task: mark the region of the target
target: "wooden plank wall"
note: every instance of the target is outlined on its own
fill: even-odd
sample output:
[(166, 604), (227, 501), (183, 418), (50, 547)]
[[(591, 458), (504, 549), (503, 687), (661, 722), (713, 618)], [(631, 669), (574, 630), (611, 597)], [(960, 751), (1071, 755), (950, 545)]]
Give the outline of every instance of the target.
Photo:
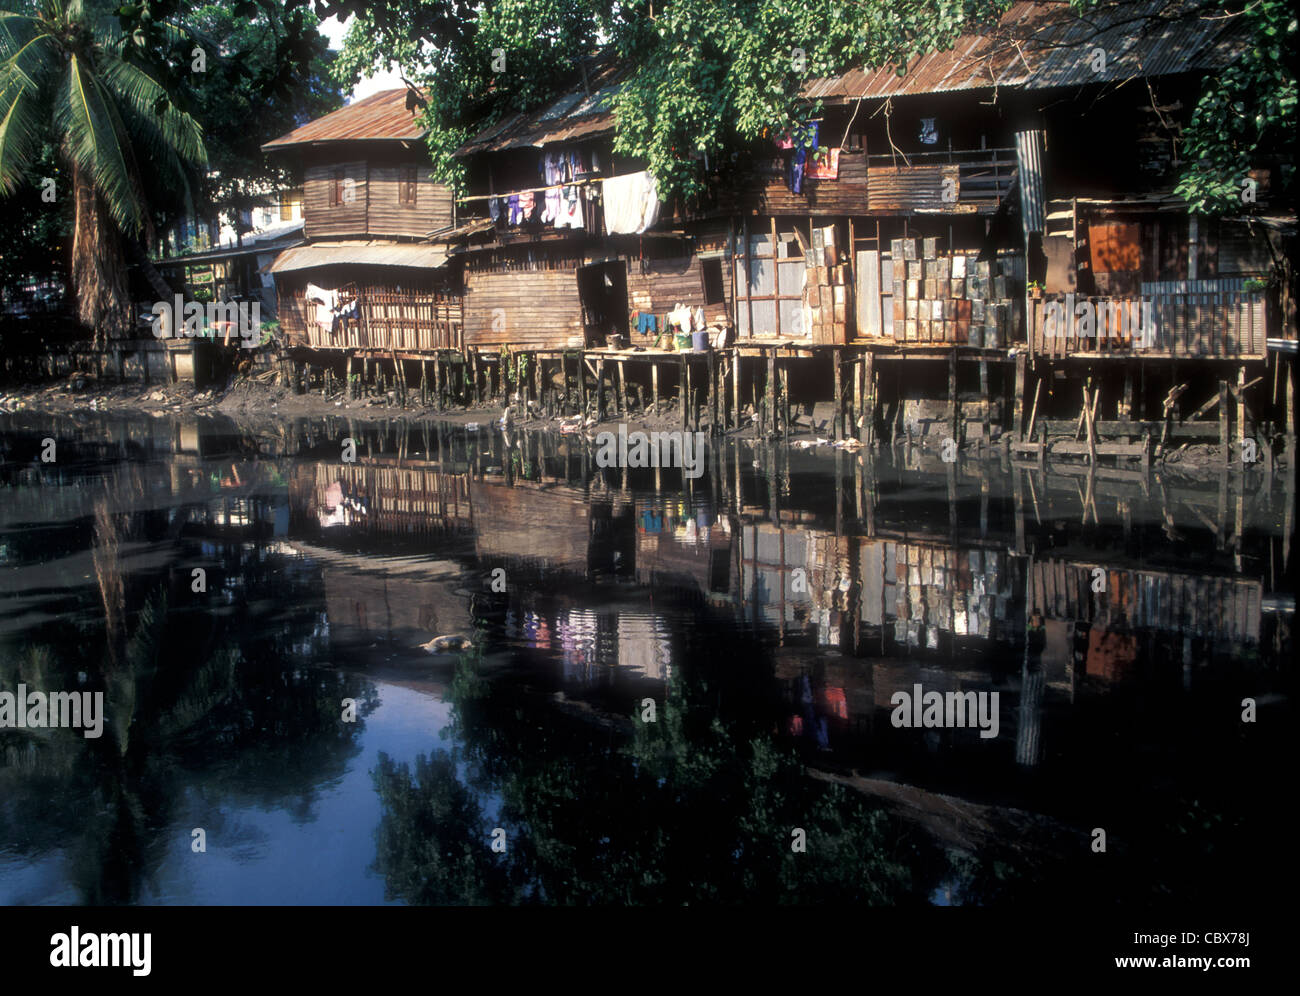
[[(305, 171), (304, 192), (304, 234), (308, 239), (367, 234), (367, 165), (364, 160), (337, 164), (317, 164), (308, 166)], [(355, 182), (355, 200), (351, 203), (334, 205), (335, 169), (341, 169), (346, 176)]]
[[(1261, 357), (1265, 354), (1267, 329), (1263, 292), (1225, 291), (1206, 291), (1194, 293), (1151, 294), (1156, 345), (1145, 347), (1135, 345), (1133, 338), (1115, 339), (1110, 337), (1047, 334), (1047, 299), (1030, 301), (1030, 344), (1036, 354), (1057, 358), (1079, 352), (1125, 352), (1166, 354), (1190, 358)], [(1115, 301), (1140, 304), (1140, 299), (1088, 298), (1076, 297), (1075, 306), (1085, 300), (1092, 301), (1099, 314)]]
[(719, 258), (724, 301), (705, 306), (702, 277), (702, 263), (697, 255), (679, 257), (628, 261), (627, 284), (630, 310), (648, 311), (661, 315), (675, 308), (678, 303), (691, 307), (705, 307), (706, 318), (711, 321), (716, 314), (730, 313), (730, 300), (731, 290), (727, 272), (727, 260)]
[(510, 346), (517, 349), (569, 349), (569, 339), (584, 335), (576, 268), (568, 266), (563, 268), (467, 269), (465, 275), (464, 320), (464, 344), (471, 348)]
[(433, 181), (425, 168), (417, 168), (416, 200), (414, 206), (400, 203), (399, 188), (403, 167), (394, 165), (371, 165), (368, 186), (368, 233), (377, 236), (400, 236), (424, 238), (431, 232), (452, 226), (452, 197), (450, 189)]
[[(400, 203), (399, 190), (403, 167), (399, 164), (372, 164), (362, 160), (338, 164), (317, 164), (306, 167), (304, 188), (304, 233), (309, 238), (366, 235), (423, 238), (433, 231), (452, 226), (452, 193), (449, 188), (433, 182), (426, 167), (417, 167), (416, 203), (413, 207)], [(333, 204), (336, 168), (355, 182), (355, 201), (350, 204)]]

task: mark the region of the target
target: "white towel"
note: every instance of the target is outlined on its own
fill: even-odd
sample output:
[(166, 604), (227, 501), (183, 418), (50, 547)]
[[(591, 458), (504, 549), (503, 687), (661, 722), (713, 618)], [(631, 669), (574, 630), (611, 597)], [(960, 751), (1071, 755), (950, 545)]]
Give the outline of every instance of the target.
[(659, 208), (656, 182), (647, 170), (623, 176), (610, 178), (603, 181), (603, 194), (607, 232), (611, 234), (641, 234), (654, 224), (657, 219)]

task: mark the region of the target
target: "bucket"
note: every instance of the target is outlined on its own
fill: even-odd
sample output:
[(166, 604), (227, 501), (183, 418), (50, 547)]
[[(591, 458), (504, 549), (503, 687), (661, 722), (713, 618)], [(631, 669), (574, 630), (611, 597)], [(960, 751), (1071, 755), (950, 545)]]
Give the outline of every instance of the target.
[(693, 347), (695, 352), (702, 352), (707, 351), (709, 347), (708, 336), (707, 331), (697, 331), (692, 333)]
[(691, 347), (691, 335), (684, 333), (677, 333), (674, 337), (675, 344), (678, 351), (688, 351)]

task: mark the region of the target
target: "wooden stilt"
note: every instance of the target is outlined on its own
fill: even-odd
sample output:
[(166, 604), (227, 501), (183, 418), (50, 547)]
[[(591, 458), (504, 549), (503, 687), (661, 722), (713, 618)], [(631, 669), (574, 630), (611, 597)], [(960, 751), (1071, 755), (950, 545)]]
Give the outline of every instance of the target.
[(732, 354), (732, 404), (733, 426), (739, 429), (741, 416), (741, 396), (740, 379), (741, 365), (739, 349), (733, 347)]
[(788, 362), (780, 366), (781, 401), (780, 408), (782, 422), (784, 442), (788, 445), (789, 441), (791, 415), (789, 393), (789, 366)]
[(603, 421), (604, 417), (604, 358), (600, 357), (597, 361), (596, 380), (596, 417), (598, 421)]
[[(1237, 439), (1241, 447), (1241, 453), (1246, 449), (1244, 445), (1247, 435), (1247, 412), (1245, 394), (1247, 388), (1246, 379), (1247, 374), (1245, 364), (1238, 366), (1237, 393)], [(1239, 452), (1238, 459), (1234, 465), (1243, 470), (1245, 465)]]
[[(1026, 391), (1026, 372), (1027, 360), (1024, 352), (1017, 352), (1015, 368), (1014, 414), (1013, 419), (1012, 433), (1016, 441), (1023, 441), (1024, 435), (1023, 415), (1024, 409), (1023, 405)], [(1029, 428), (1032, 433), (1032, 419)], [(1036, 387), (1035, 404), (1037, 399), (1037, 389)]]
[(712, 349), (710, 349), (707, 355), (708, 383), (708, 407), (710, 427), (710, 434), (715, 435), (719, 433), (718, 418), (718, 412), (717, 367)]
[(421, 358), (420, 363), (421, 378), (420, 379), (420, 400), (422, 407), (427, 407), (429, 403), (427, 361)]
[(833, 347), (832, 352), (834, 401), (833, 416), (833, 437), (836, 442), (843, 440), (844, 421), (842, 376), (841, 361), (841, 350)]
[(684, 431), (687, 427), (687, 365), (683, 354), (679, 354), (679, 361), (678, 394), (680, 426)]
[(627, 419), (629, 411), (625, 367), (625, 360), (619, 359), (617, 364), (619, 387), (619, 399), (620, 413), (622, 418)]
[(776, 350), (767, 350), (767, 383), (763, 392), (763, 416), (762, 423), (764, 436), (769, 436), (777, 430), (775, 421), (776, 413)]
[(991, 444), (991, 424), (990, 411), (992, 403), (989, 392), (989, 379), (987, 358), (980, 357), (979, 366), (980, 387), (983, 404), (982, 431), (981, 447), (987, 449)]
[(532, 376), (533, 394), (539, 406), (542, 404), (542, 366), (543, 362), (541, 354), (533, 354), (532, 361)]
[(865, 397), (859, 440), (866, 446), (875, 446), (875, 428), (877, 397), (876, 382), (876, 376), (874, 368), (874, 351), (868, 349), (863, 358), (863, 373)]
[(1227, 379), (1221, 378), (1219, 382), (1219, 413), (1220, 443), (1223, 464), (1227, 465), (1231, 458), (1231, 446), (1229, 426), (1228, 383)]
[(1096, 444), (1094, 430), (1094, 416), (1096, 399), (1099, 395), (1099, 388), (1092, 392), (1091, 398), (1090, 393), (1092, 381), (1090, 376), (1085, 383), (1083, 390), (1083, 415), (1089, 452), (1089, 467), (1095, 466), (1096, 460)]
[(862, 413), (864, 400), (863, 385), (863, 362), (860, 357), (853, 360), (853, 418), (850, 426), (857, 431), (847, 433), (848, 437), (861, 439), (861, 423), (863, 423)]
[(651, 376), (652, 404), (655, 415), (659, 417), (660, 411), (659, 380), (659, 360), (651, 359)]
[(958, 421), (959, 416), (957, 390), (957, 352), (955, 348), (950, 351), (948, 359), (949, 428), (949, 437), (960, 445)]

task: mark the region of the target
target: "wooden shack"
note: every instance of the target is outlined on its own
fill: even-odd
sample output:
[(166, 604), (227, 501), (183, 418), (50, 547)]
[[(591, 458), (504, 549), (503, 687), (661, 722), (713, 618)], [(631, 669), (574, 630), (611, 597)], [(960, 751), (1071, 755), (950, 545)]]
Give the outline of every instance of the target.
[(351, 355), (431, 351), (461, 348), (460, 278), (447, 266), (447, 252), (426, 242), (430, 234), (454, 227), (455, 211), (450, 189), (433, 181), (424, 136), (409, 90), (402, 88), (379, 92), (306, 124), (262, 147), (267, 153), (288, 158), (304, 178), (304, 244), (281, 253), (269, 267), (276, 279), (281, 325), (291, 345)]

